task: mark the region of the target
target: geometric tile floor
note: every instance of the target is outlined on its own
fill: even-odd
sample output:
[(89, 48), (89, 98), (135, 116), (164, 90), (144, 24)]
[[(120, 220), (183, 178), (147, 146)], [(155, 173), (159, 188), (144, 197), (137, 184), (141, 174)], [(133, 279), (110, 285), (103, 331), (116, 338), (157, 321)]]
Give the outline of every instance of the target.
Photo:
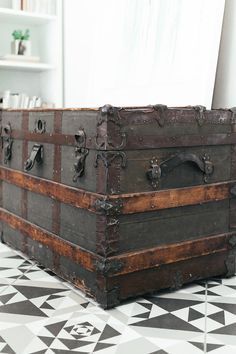
[(201, 354), (205, 353), (216, 354), (236, 354), (236, 276), (229, 279), (214, 279), (195, 283), (174, 292), (163, 292), (129, 301), (111, 310), (103, 310), (97, 304), (67, 283), (19, 253), (0, 243), (0, 354), (67, 354), (71, 353), (126, 354)]

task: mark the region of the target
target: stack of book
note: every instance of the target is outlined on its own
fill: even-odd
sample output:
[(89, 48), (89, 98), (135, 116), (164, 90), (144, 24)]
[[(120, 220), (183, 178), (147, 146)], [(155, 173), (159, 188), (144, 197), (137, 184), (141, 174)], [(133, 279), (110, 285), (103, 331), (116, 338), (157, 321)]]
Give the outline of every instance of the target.
[(27, 94), (23, 93), (12, 93), (8, 90), (0, 94), (0, 108), (9, 109), (7, 108), (14, 109), (26, 109), (41, 108), (42, 106), (42, 100), (41, 98), (36, 96), (30, 97)]
[(12, 0), (12, 8), (15, 10), (20, 10), (45, 14), (54, 15), (56, 14), (56, 0)]

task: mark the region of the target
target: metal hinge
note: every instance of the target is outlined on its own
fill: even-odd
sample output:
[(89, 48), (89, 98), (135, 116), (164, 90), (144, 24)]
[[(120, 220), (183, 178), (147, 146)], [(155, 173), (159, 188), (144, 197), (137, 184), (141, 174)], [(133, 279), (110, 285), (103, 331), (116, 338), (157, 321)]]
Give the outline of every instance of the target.
[(156, 110), (158, 113), (158, 118), (157, 116), (156, 120), (158, 123), (160, 127), (164, 127), (165, 123), (166, 112), (168, 108), (166, 105), (161, 104), (157, 104), (153, 106), (154, 110)]
[(116, 152), (108, 152), (104, 151), (102, 152), (98, 152), (95, 159), (94, 166), (96, 169), (98, 166), (98, 160), (100, 159), (103, 163), (106, 168), (108, 168), (112, 163), (114, 161), (117, 159), (120, 159), (121, 163), (121, 167), (124, 168), (126, 167), (127, 159), (126, 154), (123, 152), (118, 151)]
[[(101, 107), (99, 117), (97, 124), (97, 128), (98, 132), (95, 138), (95, 142), (97, 150), (102, 150), (106, 149), (107, 150), (111, 149), (120, 150), (124, 148), (126, 144), (127, 137), (125, 132), (121, 132), (121, 118), (119, 114), (121, 108), (108, 105), (104, 105), (106, 106)], [(105, 127), (105, 133), (102, 128), (100, 132), (99, 127), (104, 124), (107, 124), (108, 122), (113, 124), (115, 127), (114, 131), (116, 131), (116, 137), (113, 136), (109, 137), (109, 132), (107, 131), (108, 127)]]
[(231, 122), (232, 124), (236, 124), (236, 107), (233, 107), (228, 110), (232, 113)]
[(94, 206), (97, 211), (108, 216), (111, 216), (118, 215), (121, 213), (123, 206), (122, 200), (118, 199), (114, 201), (104, 200), (97, 199), (94, 205)]
[(96, 264), (96, 268), (98, 272), (105, 276), (111, 275), (118, 272), (122, 270), (124, 265), (120, 260), (115, 260), (103, 258), (102, 259), (97, 261)]
[(204, 116), (206, 109), (206, 107), (205, 106), (197, 105), (198, 106), (193, 106), (193, 108), (196, 112), (196, 120), (199, 126), (202, 126), (204, 123), (205, 118)]

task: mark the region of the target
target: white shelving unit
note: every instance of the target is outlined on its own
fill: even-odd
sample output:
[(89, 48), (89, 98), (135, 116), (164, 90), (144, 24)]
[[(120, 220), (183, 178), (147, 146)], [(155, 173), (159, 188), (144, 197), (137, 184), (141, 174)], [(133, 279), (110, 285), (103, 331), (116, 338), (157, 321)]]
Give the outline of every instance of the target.
[(18, 62), (14, 61), (0, 60), (0, 69), (19, 70), (25, 71), (40, 72), (49, 70), (53, 70), (54, 68), (52, 65), (43, 63), (36, 63)]
[(54, 20), (58, 19), (56, 15), (52, 15), (33, 13), (25, 11), (17, 11), (12, 9), (6, 8), (0, 8), (0, 22), (6, 22), (14, 24), (16, 23), (14, 22), (21, 23), (24, 25), (42, 25)]
[(55, 15), (50, 15), (46, 14), (22, 11), (17, 11), (10, 8), (12, 1), (4, 0), (0, 0), (0, 28), (2, 40), (0, 42), (0, 56), (10, 54), (10, 47), (12, 39), (12, 31), (20, 29), (24, 30), (29, 29), (32, 48), (32, 56), (40, 56), (40, 62), (35, 62), (0, 60), (0, 93), (8, 89), (13, 93), (24, 93), (30, 96), (38, 96), (42, 98), (43, 102), (54, 103), (56, 107), (63, 107), (62, 52), (62, 0), (56, 0), (56, 11)]

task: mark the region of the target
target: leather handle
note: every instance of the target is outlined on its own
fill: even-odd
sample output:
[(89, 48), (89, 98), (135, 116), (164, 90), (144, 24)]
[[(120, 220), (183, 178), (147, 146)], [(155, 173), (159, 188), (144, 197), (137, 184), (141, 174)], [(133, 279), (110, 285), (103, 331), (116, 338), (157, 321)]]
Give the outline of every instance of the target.
[(180, 153), (169, 159), (164, 161), (159, 164), (157, 158), (154, 157), (150, 162), (151, 166), (149, 170), (146, 173), (148, 180), (150, 180), (153, 188), (158, 188), (161, 178), (165, 177), (168, 173), (178, 166), (185, 163), (194, 163), (197, 168), (203, 172), (204, 176), (204, 182), (207, 182), (209, 176), (213, 174), (214, 170), (214, 166), (210, 159), (210, 157), (206, 155), (200, 157), (195, 154), (191, 153)]

